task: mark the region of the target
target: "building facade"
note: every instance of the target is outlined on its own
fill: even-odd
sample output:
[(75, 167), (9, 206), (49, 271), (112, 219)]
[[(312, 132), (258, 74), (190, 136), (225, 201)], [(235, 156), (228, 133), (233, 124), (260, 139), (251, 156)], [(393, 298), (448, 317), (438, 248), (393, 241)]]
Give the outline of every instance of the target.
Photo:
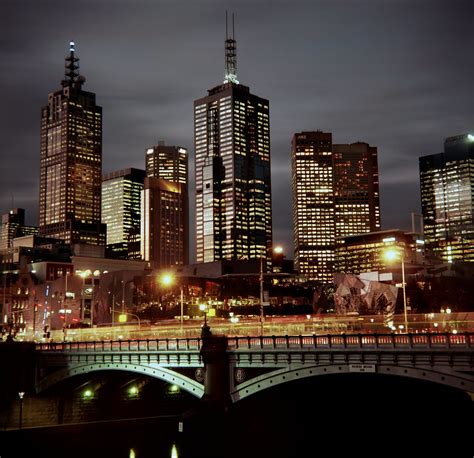
[(444, 152), (437, 154), (420, 157), (419, 161), (420, 171), (421, 199), (426, 247), (427, 251), (444, 262), (465, 261), (474, 262), (474, 134), (465, 134), (445, 139), (444, 146)]
[(13, 246), (13, 239), (26, 236), (34, 235), (38, 234), (38, 228), (33, 226), (25, 226), (25, 210), (21, 208), (14, 208), (2, 216), (0, 230), (0, 251), (6, 252)]
[(141, 213), (142, 217), (141, 230), (141, 255), (143, 260), (148, 262), (151, 267), (158, 269), (179, 265), (186, 265), (189, 261), (187, 243), (188, 238), (187, 187), (183, 184), (152, 177), (145, 177), (144, 188), (142, 192), (142, 208)]
[(333, 144), (333, 161), (335, 204), (335, 231), (336, 237), (342, 237), (380, 230), (380, 205), (377, 148), (362, 142), (357, 142), (350, 144)]
[(424, 242), (418, 234), (407, 232), (400, 230), (387, 230), (342, 237), (336, 239), (336, 261), (335, 268), (336, 272), (359, 275), (364, 272), (382, 272), (393, 269), (393, 267), (400, 269), (401, 259), (396, 262), (397, 266), (389, 265), (384, 258), (384, 253), (388, 250), (396, 249), (403, 254), (405, 264), (411, 265), (418, 264), (422, 264), (424, 252)]
[(141, 212), (141, 194), (144, 185), (145, 171), (140, 169), (129, 168), (103, 175), (102, 190), (102, 221), (107, 227), (107, 255), (114, 258), (125, 259), (141, 259), (140, 236)]
[(187, 149), (179, 146), (167, 146), (164, 141), (159, 141), (158, 145), (148, 148), (145, 155), (146, 169), (146, 176), (151, 177), (160, 178), (168, 181), (180, 183), (186, 185), (188, 184), (188, 153)]
[(380, 230), (380, 215), (377, 149), (361, 142), (350, 144), (332, 144), (332, 133), (317, 131), (296, 133), (292, 140), (292, 175), (293, 221), (295, 256), (295, 266), (298, 271), (309, 279), (325, 283), (331, 282), (336, 271), (336, 238)]
[(195, 171), (196, 181), (196, 262), (211, 262), (219, 260), (228, 260), (265, 258), (270, 266), (270, 251), (272, 244), (272, 219), (271, 198), (269, 101), (251, 93), (250, 89), (237, 81), (234, 38), (226, 37), (226, 71), (224, 83), (208, 91), (208, 95), (194, 102)]
[(48, 95), (48, 105), (42, 108), (41, 117), (41, 141), (39, 231), (42, 236), (58, 238), (68, 243), (86, 243), (96, 245), (105, 245), (105, 226), (101, 224), (102, 132), (102, 108), (97, 105), (95, 94), (81, 89), (86, 79), (78, 73), (78, 58), (75, 53), (74, 42), (70, 43), (70, 54), (66, 57), (65, 74), (61, 89)]

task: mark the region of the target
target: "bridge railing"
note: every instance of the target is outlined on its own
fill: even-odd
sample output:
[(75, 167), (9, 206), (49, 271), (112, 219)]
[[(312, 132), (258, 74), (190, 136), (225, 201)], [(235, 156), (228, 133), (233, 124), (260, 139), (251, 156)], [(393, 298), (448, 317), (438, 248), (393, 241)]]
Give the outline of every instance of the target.
[[(369, 334), (317, 335), (284, 336), (228, 337), (228, 350), (256, 350), (309, 348), (320, 349), (388, 349), (392, 348), (407, 349), (415, 349), (428, 348), (437, 349), (470, 348), (474, 347), (474, 333), (452, 334), (448, 333), (436, 334)], [(145, 352), (162, 351), (197, 351), (201, 349), (202, 343), (202, 338), (169, 338), (167, 339), (115, 340), (72, 342), (56, 342), (40, 343), (36, 345), (37, 350), (44, 351), (69, 352), (124, 352), (141, 351)]]
[(415, 349), (422, 348), (438, 348), (442, 349), (453, 348), (469, 348), (474, 347), (474, 333), (453, 334), (446, 333), (442, 334), (380, 334), (337, 335), (289, 336), (232, 337), (228, 339), (230, 349), (236, 349), (286, 349), (305, 348), (326, 349), (330, 348), (353, 349), (359, 349), (370, 348), (374, 349), (405, 348)]
[(42, 351), (73, 352), (114, 352), (112, 351), (120, 352), (141, 351), (145, 352), (152, 351), (198, 351), (201, 347), (201, 338), (187, 338), (185, 339), (175, 338), (173, 339), (157, 339), (127, 340), (111, 340), (75, 342), (59, 342), (37, 343), (36, 349)]

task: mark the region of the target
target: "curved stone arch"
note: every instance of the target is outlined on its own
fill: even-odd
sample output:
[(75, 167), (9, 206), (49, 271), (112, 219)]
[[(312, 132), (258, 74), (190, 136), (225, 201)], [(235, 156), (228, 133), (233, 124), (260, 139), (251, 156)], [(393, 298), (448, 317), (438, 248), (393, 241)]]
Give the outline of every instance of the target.
[[(278, 385), (296, 380), (322, 375), (350, 373), (348, 364), (340, 364), (336, 365), (302, 367), (288, 369), (284, 368), (264, 374), (249, 380), (237, 386), (235, 390), (231, 393), (231, 398), (234, 403), (240, 400), (264, 390)], [(400, 376), (412, 378), (420, 380), (425, 380), (459, 389), (468, 392), (474, 392), (474, 376), (458, 372), (453, 371), (443, 367), (443, 371), (438, 371), (434, 369), (423, 369), (391, 365), (377, 365), (377, 371), (374, 373)]]
[(159, 379), (169, 383), (177, 385), (200, 399), (204, 393), (204, 386), (198, 382), (184, 375), (164, 367), (156, 366), (144, 366), (136, 364), (124, 363), (95, 363), (93, 364), (87, 364), (75, 365), (56, 372), (44, 378), (37, 383), (36, 390), (38, 393), (64, 380), (74, 376), (99, 371), (105, 371), (112, 370), (136, 373)]

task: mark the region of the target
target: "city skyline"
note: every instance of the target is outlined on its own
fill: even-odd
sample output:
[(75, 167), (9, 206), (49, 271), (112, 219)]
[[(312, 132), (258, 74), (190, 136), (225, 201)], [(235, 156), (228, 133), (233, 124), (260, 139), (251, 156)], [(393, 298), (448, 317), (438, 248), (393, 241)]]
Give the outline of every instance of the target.
[[(382, 228), (409, 228), (411, 211), (420, 212), (418, 172), (418, 156), (441, 152), (443, 138), (468, 132), (474, 121), (467, 94), (474, 67), (466, 58), (470, 30), (461, 26), (473, 10), (468, 2), (457, 2), (456, 10), (437, 2), (421, 2), (411, 7), (406, 3), (384, 2), (384, 11), (366, 2), (314, 3), (298, 2), (298, 12), (277, 1), (272, 12), (265, 10), (266, 1), (244, 6), (204, 2), (198, 21), (192, 5), (183, 12), (165, 3), (159, 15), (150, 3), (130, 17), (132, 38), (125, 43), (116, 33), (103, 34), (98, 40), (99, 29), (123, 25), (129, 5), (114, 8), (109, 18), (106, 3), (100, 3), (91, 24), (80, 12), (81, 1), (73, 7), (76, 19), (74, 25), (57, 25), (54, 18), (61, 10), (54, 1), (38, 7), (31, 6), (22, 12), (22, 20), (34, 32), (34, 18), (45, 14), (54, 25), (54, 40), (47, 29), (41, 37), (8, 27), (20, 20), (19, 11), (12, 3), (6, 7), (6, 42), (0, 46), (3, 64), (8, 66), (6, 103), (12, 106), (2, 118), (3, 133), (0, 148), (3, 160), (0, 181), (0, 205), (3, 214), (11, 207), (26, 207), (29, 224), (36, 223), (39, 167), (38, 112), (44, 101), (44, 94), (50, 92), (62, 75), (62, 64), (67, 44), (72, 38), (76, 41), (82, 71), (87, 77), (85, 88), (96, 93), (98, 104), (104, 108), (104, 173), (127, 167), (143, 168), (143, 149), (160, 139), (189, 149), (193, 160), (192, 101), (205, 90), (222, 81), (224, 70), (225, 7), (236, 13), (236, 35), (239, 45), (239, 80), (271, 103), (271, 138), (273, 200), (278, 203), (278, 212), (274, 212), (274, 241), (285, 245), (288, 256), (292, 258), (290, 143), (293, 132), (318, 129), (332, 131), (340, 143), (362, 141), (376, 145), (379, 151)], [(149, 14), (157, 23), (179, 17), (182, 22), (178, 33), (175, 28), (159, 28), (165, 39), (154, 42), (142, 26), (150, 23)], [(327, 28), (346, 22), (346, 28), (335, 34), (327, 34)], [(30, 163), (31, 175), (24, 174), (24, 162), (11, 159), (21, 157)], [(281, 38), (272, 29), (284, 24), (287, 31)], [(35, 74), (34, 84), (25, 85), (23, 77)], [(376, 45), (371, 41), (378, 33), (381, 39)], [(371, 12), (370, 20), (363, 19), (366, 12)], [(290, 14), (292, 21), (282, 22)]]

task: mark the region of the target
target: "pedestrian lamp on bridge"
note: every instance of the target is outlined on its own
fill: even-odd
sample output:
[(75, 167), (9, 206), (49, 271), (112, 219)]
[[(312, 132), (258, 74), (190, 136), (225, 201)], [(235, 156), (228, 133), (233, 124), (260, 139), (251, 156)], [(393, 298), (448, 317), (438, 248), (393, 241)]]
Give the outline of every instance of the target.
[[(169, 287), (173, 285), (176, 281), (176, 279), (174, 275), (170, 273), (166, 272), (161, 275), (159, 280), (161, 284), (165, 287)], [(183, 334), (184, 302), (184, 291), (183, 286), (184, 285), (180, 284), (180, 329), (181, 335)]]
[[(260, 332), (263, 337), (264, 331), (264, 275), (263, 266), (264, 260), (264, 256), (260, 256), (260, 273), (259, 277), (260, 287)], [(270, 248), (266, 249), (265, 253), (271, 250), (276, 254), (283, 254), (283, 247), (277, 246), (272, 249)]]
[(408, 327), (407, 306), (405, 278), (405, 253), (403, 248), (401, 249), (389, 248), (383, 252), (383, 257), (385, 261), (389, 263), (392, 262), (401, 261), (402, 279), (403, 300), (404, 308), (405, 333), (408, 333)]

